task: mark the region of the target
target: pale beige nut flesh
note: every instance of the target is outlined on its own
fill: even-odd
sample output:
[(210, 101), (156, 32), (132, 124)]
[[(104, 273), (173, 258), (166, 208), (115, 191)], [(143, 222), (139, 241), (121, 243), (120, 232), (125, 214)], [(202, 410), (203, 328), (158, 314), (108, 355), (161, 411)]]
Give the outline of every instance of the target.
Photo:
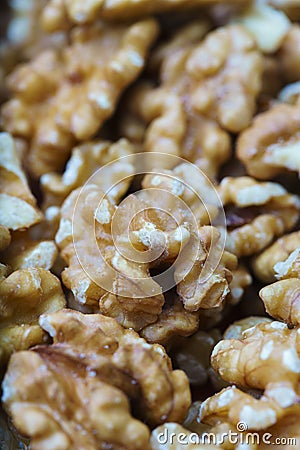
[(20, 159), (17, 152), (15, 144), (11, 136), (7, 133), (0, 133), (0, 225), (12, 230), (16, 230), (28, 228), (42, 220), (42, 213), (37, 209), (36, 201), (29, 188), (25, 173), (22, 168)]

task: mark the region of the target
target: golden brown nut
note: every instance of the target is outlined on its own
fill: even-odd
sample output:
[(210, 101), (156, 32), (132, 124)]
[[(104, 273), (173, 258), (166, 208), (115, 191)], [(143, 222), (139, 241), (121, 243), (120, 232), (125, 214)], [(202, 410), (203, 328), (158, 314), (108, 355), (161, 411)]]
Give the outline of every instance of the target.
[(58, 50), (52, 49), (41, 53), (29, 63), (19, 66), (9, 77), (8, 84), (13, 94), (12, 99), (3, 106), (2, 113), (4, 127), (13, 134), (26, 140), (30, 145), (28, 160), (29, 169), (36, 176), (53, 171), (62, 169), (75, 143), (91, 138), (99, 129), (103, 123), (114, 111), (117, 100), (122, 92), (137, 76), (143, 67), (146, 54), (157, 34), (157, 25), (154, 20), (148, 19), (129, 26), (124, 25), (108, 26), (98, 22), (89, 27), (76, 27), (71, 32), (69, 45)]
[[(51, 0), (45, 9), (43, 22), (46, 29), (50, 31), (58, 29), (64, 29), (68, 20), (74, 23), (80, 23), (91, 22), (98, 18), (124, 20), (124, 19), (142, 17), (154, 13), (182, 10), (203, 6), (212, 5), (216, 3), (221, 3), (221, 0), (177, 0), (175, 3), (171, 0), (157, 0), (154, 2), (151, 0), (92, 0), (85, 4), (78, 0)], [(229, 0), (229, 3), (236, 3), (243, 4), (248, 2), (248, 0)]]
[[(75, 300), (82, 305), (94, 308), (98, 305), (101, 313), (116, 318), (124, 327), (131, 327), (138, 331), (153, 323), (143, 334), (151, 341), (155, 340), (166, 343), (171, 338), (171, 334), (187, 335), (196, 331), (198, 324), (198, 316), (191, 313), (204, 309), (216, 308), (221, 305), (230, 292), (231, 272), (237, 265), (237, 258), (227, 252), (223, 253), (223, 242), (218, 231), (213, 226), (201, 227), (210, 218), (196, 194), (207, 196), (207, 210), (211, 209), (212, 218), (218, 211), (218, 207), (210, 196), (212, 188), (199, 180), (191, 181), (191, 187), (188, 182), (191, 176), (184, 163), (171, 171), (163, 171), (157, 175), (150, 174), (146, 176), (142, 183), (143, 188), (135, 195), (127, 196), (117, 208), (96, 185), (87, 185), (83, 191), (75, 189), (62, 205), (60, 227), (56, 236), (56, 241), (61, 250), (61, 255), (68, 265), (62, 275), (65, 285), (73, 292)], [(162, 312), (164, 301), (162, 285), (165, 291), (175, 286), (177, 282), (177, 291), (185, 309), (166, 306)], [(238, 285), (239, 292), (232, 291), (233, 297), (238, 299), (240, 291), (248, 282), (247, 274), (242, 273)], [(169, 266), (175, 263), (175, 274), (168, 278)], [(151, 276), (150, 269), (161, 271), (158, 276)]]
[(0, 133), (0, 225), (12, 230), (27, 228), (42, 220), (42, 215), (36, 205), (36, 201), (29, 188), (26, 177), (22, 169), (20, 160), (17, 153), (12, 137), (7, 133)]
[[(243, 392), (233, 386), (222, 391), (202, 403), (200, 415), (204, 423), (215, 424), (221, 420), (229, 422), (237, 427), (239, 422), (247, 425), (244, 429), (268, 431), (274, 435), (281, 435), (286, 430), (285, 436), (299, 437), (296, 432), (297, 426), (299, 431), (300, 416), (299, 399), (300, 345), (298, 328), (290, 329), (285, 323), (273, 321), (273, 322), (261, 322), (243, 331), (242, 335), (235, 339), (227, 339), (219, 342), (213, 350), (211, 361), (212, 365), (226, 381), (237, 384), (247, 389), (258, 389), (263, 391), (262, 396), (254, 397), (249, 393)], [(290, 298), (289, 304), (278, 301), (278, 295), (273, 291), (273, 303), (267, 298), (266, 306), (270, 305), (269, 312), (280, 319), (287, 319), (286, 314), (287, 307), (292, 313), (293, 305), (293, 299)], [(297, 318), (293, 321), (298, 325)]]
[(299, 273), (297, 278), (286, 278), (267, 286), (260, 290), (259, 294), (264, 303), (267, 312), (275, 318), (284, 321), (290, 325), (295, 326), (300, 326), (300, 304), (299, 300), (300, 284)]
[[(149, 84), (140, 84), (130, 92), (126, 110), (126, 115), (121, 123), (121, 133), (137, 144), (142, 144), (143, 150), (154, 152), (160, 152), (182, 157), (196, 164), (210, 177), (215, 177), (220, 166), (227, 161), (231, 153), (231, 145), (229, 135), (215, 122), (199, 114), (195, 113), (190, 109), (185, 110), (182, 98), (179, 94), (163, 86), (155, 89)], [(180, 68), (179, 73), (183, 74)]]
[[(64, 449), (68, 450), (84, 448), (88, 450), (101, 449), (105, 444), (115, 449), (132, 449), (136, 450), (147, 449), (149, 433), (147, 426), (136, 420), (131, 416), (129, 403), (122, 391), (88, 374), (85, 379), (73, 370), (69, 372), (70, 362), (66, 361), (60, 362), (59, 366), (55, 367), (55, 356), (53, 361), (47, 361), (36, 352), (21, 352), (11, 358), (10, 366), (5, 379), (4, 390), (14, 388), (14, 395), (4, 394), (3, 398), (17, 428), (22, 434), (31, 437), (31, 446), (33, 450), (45, 450), (50, 448), (54, 450)], [(43, 391), (43, 396), (39, 395), (36, 389), (37, 384)], [(54, 401), (52, 390), (56, 392), (57, 396)], [(65, 379), (69, 380), (67, 385)]]
[[(196, 111), (217, 121), (221, 127), (233, 132), (239, 132), (249, 125), (255, 110), (255, 99), (261, 88), (262, 59), (251, 36), (243, 27), (232, 25), (217, 30), (208, 34), (202, 43), (192, 51), (186, 63), (186, 69), (194, 84), (191, 102)], [(237, 72), (235, 64), (244, 69)]]
[(211, 182), (198, 168), (191, 164), (184, 162), (169, 170), (158, 169), (156, 173), (150, 173), (143, 178), (142, 185), (143, 189), (147, 190), (147, 198), (153, 198), (153, 203), (164, 211), (168, 210), (172, 211), (172, 217), (176, 217), (177, 223), (181, 224), (185, 222), (189, 222), (189, 230), (190, 232), (199, 226), (211, 224), (217, 216), (222, 205), (220, 201), (217, 204), (217, 195)]
[(199, 313), (187, 311), (179, 298), (175, 298), (171, 304), (166, 302), (160, 315), (155, 323), (145, 326), (141, 331), (140, 335), (146, 339), (149, 343), (158, 343), (165, 346), (165, 347), (173, 344), (174, 339), (180, 336), (190, 336), (198, 330), (199, 326)]
[[(183, 302), (185, 308), (189, 311), (199, 311), (200, 308), (205, 309), (216, 308), (222, 304), (230, 291), (229, 285), (232, 279), (232, 275), (231, 271), (237, 269), (237, 260), (236, 256), (226, 251), (223, 253), (217, 247), (221, 245), (220, 236), (217, 230), (212, 227), (204, 226), (199, 230), (200, 244), (197, 255), (190, 270), (186, 275), (186, 266), (191, 250), (187, 245), (183, 250), (179, 262), (175, 264), (175, 270), (174, 277), (177, 284), (177, 291), (179, 296)], [(217, 264), (210, 276), (206, 276), (207, 272), (203, 274), (202, 269), (208, 258), (211, 251), (221, 255)], [(195, 246), (199, 245), (199, 241), (194, 241)]]
[(206, 18), (201, 21), (197, 20), (191, 21), (174, 30), (170, 29), (171, 35), (156, 46), (151, 53), (147, 66), (148, 71), (156, 73), (160, 71), (162, 64), (170, 58), (175, 52), (179, 54), (183, 51), (200, 42), (200, 41), (207, 33), (211, 27), (210, 23)]
[(225, 177), (222, 181), (217, 189), (225, 207), (227, 206), (226, 216), (228, 232), (226, 246), (227, 250), (239, 256), (247, 256), (255, 254), (270, 244), (274, 238), (290, 230), (296, 225), (299, 215), (300, 200), (297, 196), (289, 194), (280, 184), (268, 182), (264, 183), (249, 177), (241, 177), (235, 178)]
[[(115, 318), (125, 326), (139, 330), (149, 323), (155, 322), (161, 311), (164, 300), (161, 288), (151, 277), (149, 271), (149, 264), (141, 264), (124, 258), (115, 248), (111, 233), (111, 220), (116, 208), (104, 195), (96, 185), (87, 185), (79, 198), (80, 189), (74, 191), (64, 202), (61, 212), (60, 227), (56, 236), (56, 242), (62, 251), (61, 255), (68, 265), (62, 274), (63, 282), (73, 293), (79, 303), (89, 306), (99, 306), (102, 313)], [(122, 225), (122, 218), (126, 227), (126, 215), (130, 215), (132, 208), (128, 206), (124, 208), (119, 224)], [(72, 222), (75, 204), (76, 206), (75, 227), (72, 234)], [(130, 195), (128, 202), (134, 201), (134, 197)], [(96, 237), (93, 235), (96, 229)], [(80, 253), (80, 260), (77, 258)]]
[(26, 2), (16, 1), (10, 3), (11, 11), (12, 16), (8, 24), (7, 35), (8, 41), (17, 53), (18, 60), (30, 59), (42, 50), (46, 48), (66, 45), (67, 39), (66, 33), (58, 32), (51, 34), (46, 33), (41, 26), (41, 14), (48, 0), (27, 0)]
[(13, 271), (21, 269), (32, 268), (40, 268), (50, 270), (53, 266), (58, 255), (58, 251), (54, 241), (48, 240), (44, 240), (36, 241), (32, 239), (27, 231), (15, 232), (12, 237), (12, 241), (8, 249), (0, 255), (2, 262), (10, 266)]
[(63, 308), (66, 304), (64, 295), (59, 280), (47, 270), (39, 268), (30, 268), (16, 271), (2, 281), (0, 285), (0, 303), (1, 317), (0, 321), (1, 325), (0, 330), (0, 362), (1, 366), (5, 365), (13, 352), (20, 350), (25, 350), (34, 345), (40, 344), (47, 341), (47, 336), (39, 325), (38, 322), (40, 315), (47, 312), (53, 312)]
[[(298, 24), (294, 24), (289, 31), (282, 45), (278, 54), (278, 58), (281, 66), (282, 76), (286, 82), (294, 82), (299, 81), (300, 77), (300, 52), (299, 48), (300, 42), (300, 27)], [(299, 12), (300, 10), (300, 1), (299, 3)]]
[[(61, 205), (67, 196), (75, 189), (84, 184), (99, 169), (107, 164), (111, 163), (115, 160), (134, 153), (134, 148), (127, 140), (122, 139), (115, 143), (111, 143), (106, 141), (93, 141), (85, 143), (74, 148), (71, 156), (62, 175), (58, 173), (50, 173), (44, 174), (41, 178), (41, 185), (44, 195), (43, 208), (56, 205)], [(116, 161), (106, 170), (99, 171), (99, 176), (92, 177), (92, 183), (97, 185), (105, 192), (117, 202), (124, 194), (128, 188), (131, 180), (130, 176), (134, 171), (128, 160), (124, 162), (120, 161)], [(114, 185), (122, 179), (122, 182)]]
[(220, 341), (213, 350), (211, 362), (213, 367), (219, 372), (223, 379), (231, 383), (235, 383), (245, 387), (259, 389), (265, 389), (269, 383), (285, 383), (289, 382), (293, 385), (297, 384), (300, 369), (299, 350), (299, 334), (296, 329), (289, 329), (286, 324), (274, 321), (270, 323), (261, 323), (252, 328), (244, 331), (242, 340), (231, 339)]
[[(284, 266), (283, 262), (296, 250), (300, 247), (300, 231), (296, 231), (296, 232), (285, 235), (268, 248), (262, 252), (259, 256), (255, 257), (252, 263), (252, 267), (257, 278), (264, 282), (269, 283), (274, 282), (278, 276), (280, 271), (284, 270), (285, 266), (289, 265), (289, 263)], [(289, 272), (288, 268), (287, 266), (285, 270)]]
[(269, 322), (272, 320), (266, 317), (258, 316), (250, 316), (243, 319), (234, 322), (225, 330), (224, 335), (223, 334), (224, 339), (242, 339), (243, 335), (243, 332), (251, 328), (260, 323)]
[(238, 157), (246, 167), (248, 174), (260, 179), (269, 179), (279, 174), (289, 171), (299, 172), (300, 166), (298, 146), (298, 126), (300, 118), (300, 105), (276, 104), (267, 111), (256, 116), (253, 123), (250, 127), (240, 134), (237, 145), (237, 153)]
[[(209, 398), (201, 405), (200, 416), (204, 423), (212, 425), (217, 425), (208, 431), (214, 434), (218, 433), (220, 425), (226, 426), (234, 432), (239, 435), (240, 441), (247, 442), (245, 434), (255, 432), (256, 438), (251, 448), (252, 450), (264, 449), (269, 445), (276, 442), (276, 438), (279, 437), (277, 442), (283, 442), (282, 438), (294, 438), (290, 442), (297, 446), (297, 442), (300, 436), (299, 434), (300, 414), (298, 405), (288, 405), (291, 398), (291, 392), (288, 387), (283, 384), (276, 386), (265, 395), (259, 399), (257, 399), (233, 386), (224, 389), (220, 392)], [(221, 448), (228, 448), (223, 438)], [(229, 448), (239, 449), (239, 446), (233, 446)], [(280, 398), (283, 406), (277, 403)], [(265, 439), (261, 438), (265, 435)]]
[(266, 309), (269, 314), (276, 318), (284, 321), (289, 324), (296, 325), (300, 325), (300, 303), (299, 299), (300, 289), (300, 278), (292, 278), (281, 280), (265, 287), (260, 292), (260, 296), (264, 303)]
[[(176, 37), (166, 46), (173, 51), (163, 53), (160, 76), (161, 86), (155, 89), (149, 84), (141, 84), (130, 93), (126, 117), (121, 131), (132, 140), (142, 142), (146, 151), (158, 151), (183, 157), (198, 164), (209, 176), (215, 176), (219, 168), (230, 156), (230, 137), (223, 129), (237, 132), (249, 125), (255, 108), (255, 99), (261, 87), (262, 59), (251, 36), (240, 26), (228, 26), (212, 32), (200, 43), (192, 40), (183, 45), (180, 40), (175, 47)], [(240, 67), (245, 67), (244, 73), (234, 71), (236, 59)], [(203, 21), (198, 25), (203, 30)]]
[[(184, 46), (174, 38), (166, 46), (173, 51), (163, 53), (160, 74), (161, 85), (154, 89), (151, 85), (143, 83), (136, 87), (130, 95), (128, 102), (125, 120), (122, 127), (122, 132), (131, 139), (143, 144), (144, 149), (148, 151), (159, 151), (185, 158), (201, 167), (208, 176), (215, 177), (219, 168), (230, 156), (231, 145), (229, 135), (224, 130), (238, 132), (250, 124), (255, 108), (255, 99), (261, 88), (263, 64), (262, 57), (256, 49), (254, 41), (248, 33), (240, 26), (228, 26), (209, 33), (203, 42), (187, 41)], [(245, 70), (236, 71), (236, 63)], [(203, 30), (203, 21), (199, 25)]]
[[(129, 400), (136, 405), (139, 417), (154, 425), (162, 423), (168, 420), (182, 421), (190, 404), (190, 395), (187, 379), (182, 371), (172, 371), (171, 362), (162, 346), (149, 345), (133, 331), (123, 329), (115, 320), (99, 315), (84, 315), (76, 311), (64, 310), (57, 313), (42, 316), (39, 323), (50, 333), (54, 340), (53, 345), (36, 347), (33, 351), (17, 353), (11, 360), (4, 382), (3, 401), (17, 428), (24, 434), (32, 437), (32, 449), (61, 449), (61, 441), (66, 449), (100, 449), (106, 446), (116, 449), (139, 449), (148, 448), (149, 431), (145, 425), (132, 417), (129, 411)], [(43, 394), (35, 388), (37, 384), (43, 387)], [(54, 401), (53, 392), (56, 392)]]
[[(240, 265), (235, 269), (230, 269), (231, 274), (230, 278), (231, 280), (228, 285), (229, 292), (219, 306), (215, 306), (210, 309), (201, 309), (198, 311), (199, 317), (199, 328), (202, 330), (210, 330), (218, 325), (223, 319), (231, 314), (232, 309), (242, 298), (247, 288), (251, 285), (252, 279), (248, 270), (244, 266)], [(231, 257), (232, 255), (228, 253), (227, 255)]]

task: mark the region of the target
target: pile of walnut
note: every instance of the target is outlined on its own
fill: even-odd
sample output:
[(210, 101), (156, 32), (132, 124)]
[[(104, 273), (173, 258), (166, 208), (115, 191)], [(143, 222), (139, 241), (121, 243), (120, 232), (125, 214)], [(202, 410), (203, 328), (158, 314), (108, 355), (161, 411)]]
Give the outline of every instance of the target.
[(300, 448), (300, 0), (31, 0), (8, 2), (3, 15), (5, 34), (0, 43), (0, 380), (3, 386), (0, 413), (0, 446), (10, 449), (55, 450), (155, 450), (266, 449), (272, 443), (282, 448)]

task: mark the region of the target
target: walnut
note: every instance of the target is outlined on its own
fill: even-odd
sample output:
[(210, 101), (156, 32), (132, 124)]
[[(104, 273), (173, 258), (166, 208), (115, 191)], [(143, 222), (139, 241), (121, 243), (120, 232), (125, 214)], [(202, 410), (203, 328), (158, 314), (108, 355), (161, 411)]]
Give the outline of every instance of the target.
[[(146, 15), (163, 12), (176, 11), (183, 11), (188, 8), (192, 8), (212, 5), (217, 3), (221, 3), (221, 0), (177, 0), (175, 3), (171, 0), (157, 0), (154, 2), (150, 0), (111, 0), (94, 0), (84, 4), (77, 0), (50, 0), (44, 11), (43, 21), (45, 28), (51, 31), (59, 29), (64, 29), (68, 20), (74, 23), (80, 23), (91, 22), (100, 17), (105, 19), (122, 20), (130, 18), (144, 17)], [(228, 0), (229, 3), (234, 3), (245, 4), (248, 0)]]
[(247, 256), (255, 254), (266, 247), (272, 242), (274, 238), (293, 228), (296, 224), (299, 217), (299, 208), (300, 204), (297, 196), (289, 194), (280, 184), (268, 182), (259, 182), (249, 177), (237, 177), (237, 178), (225, 177), (217, 188), (224, 205), (227, 209), (226, 213), (228, 232), (226, 246), (227, 250), (239, 256)]
[(231, 280), (228, 284), (228, 289), (229, 291), (219, 306), (215, 306), (210, 309), (199, 309), (198, 313), (199, 317), (199, 329), (208, 331), (215, 327), (219, 325), (222, 320), (231, 314), (233, 308), (243, 297), (245, 292), (249, 285), (251, 285), (252, 279), (247, 269), (242, 265), (240, 265), (236, 268), (230, 270), (231, 274), (230, 278)]
[[(296, 438), (295, 443), (299, 437), (299, 407), (295, 405), (293, 406), (289, 404), (292, 397), (292, 392), (284, 383), (280, 386), (275, 386), (266, 394), (259, 399), (257, 399), (233, 386), (224, 389), (212, 397), (208, 398), (201, 406), (199, 418), (206, 424), (215, 425), (208, 431), (216, 435), (220, 430), (220, 426), (226, 433), (226, 427), (236, 433), (240, 434), (240, 440), (244, 437), (240, 427), (241, 423), (245, 425), (249, 431), (245, 431), (244, 440), (245, 443), (245, 433), (257, 431), (256, 436), (262, 438), (263, 433), (269, 440), (269, 444), (276, 443), (276, 437), (291, 437)], [(255, 440), (261, 444), (253, 444), (253, 449), (265, 448), (266, 441), (262, 439)], [(224, 439), (221, 448), (228, 448)], [(277, 403), (279, 399), (283, 406)], [(231, 447), (237, 449), (238, 445)]]
[[(300, 27), (298, 24), (294, 24), (290, 29), (283, 42), (278, 54), (278, 59), (280, 63), (281, 67), (282, 75), (286, 82), (294, 82), (299, 81), (300, 75), (299, 49), (300, 41)], [(299, 13), (300, 11), (300, 2), (299, 4)]]
[(267, 111), (256, 116), (252, 125), (246, 130), (240, 134), (237, 145), (237, 154), (239, 159), (245, 164), (247, 171), (250, 175), (260, 179), (269, 179), (281, 173), (292, 171), (299, 172), (300, 166), (298, 151), (298, 125), (300, 118), (300, 105), (276, 104)]
[(260, 294), (268, 313), (274, 317), (285, 321), (290, 324), (300, 325), (300, 307), (299, 303), (300, 283), (300, 278), (291, 278), (278, 281), (261, 289)]
[[(180, 258), (176, 260), (174, 278), (177, 284), (177, 291), (187, 311), (197, 311), (202, 308), (218, 307), (229, 293), (229, 284), (232, 278), (230, 272), (236, 268), (237, 261), (235, 256), (226, 252), (222, 255), (222, 240), (217, 230), (212, 227), (199, 227), (198, 224), (211, 223), (216, 215), (218, 207), (212, 195), (211, 188), (195, 171), (191, 170), (189, 164), (181, 164), (170, 171), (164, 171), (167, 176), (163, 174), (146, 176), (142, 183), (144, 188), (153, 188), (164, 189), (168, 192), (177, 194), (191, 210), (196, 221), (196, 228), (188, 215), (184, 215), (182, 206), (163, 202), (163, 197), (161, 193), (154, 198), (154, 204), (164, 210), (172, 210), (178, 224), (189, 222), (189, 239), (180, 253)], [(216, 258), (210, 264), (215, 264), (213, 274), (205, 279), (202, 270), (208, 260), (211, 249), (214, 249)], [(187, 263), (189, 259), (194, 261), (187, 274)], [(172, 254), (169, 248), (168, 254)]]
[(180, 299), (176, 297), (171, 304), (166, 302), (161, 313), (158, 318), (157, 321), (144, 327), (141, 331), (140, 335), (146, 339), (149, 343), (158, 343), (165, 346), (172, 346), (176, 337), (181, 336), (190, 336), (198, 330), (199, 326), (199, 313), (187, 311), (184, 307)]
[(44, 313), (49, 312), (53, 312), (65, 307), (66, 302), (64, 296), (59, 280), (47, 270), (39, 268), (29, 268), (16, 271), (0, 282), (0, 307), (1, 311), (0, 346), (0, 366), (5, 365), (13, 352), (20, 350), (25, 350), (34, 345), (40, 344), (47, 341), (47, 336), (38, 324), (39, 316)]
[(22, 169), (20, 160), (17, 153), (12, 137), (7, 133), (0, 133), (0, 225), (12, 230), (17, 230), (27, 228), (42, 220), (42, 215), (36, 205), (36, 201), (29, 188), (26, 177)]
[[(299, 393), (300, 353), (298, 328), (291, 329), (284, 323), (275, 321), (269, 322), (257, 321), (256, 325), (246, 329), (240, 335), (240, 330), (233, 331), (237, 338), (220, 341), (213, 350), (211, 361), (212, 365), (225, 380), (247, 389), (254, 389), (263, 391), (262, 396), (258, 391), (256, 399), (249, 393), (243, 392), (233, 386), (222, 391), (207, 400), (201, 405), (200, 418), (206, 423), (213, 425), (221, 420), (237, 426), (238, 422), (243, 422), (251, 430), (260, 430), (267, 431), (275, 435), (294, 436), (299, 436), (295, 431), (295, 423), (299, 424)], [(273, 290), (273, 303), (269, 297), (265, 303), (271, 314), (283, 320), (288, 319), (286, 312), (289, 310), (295, 324), (299, 324), (298, 320), (293, 314), (293, 298), (288, 302), (279, 302), (277, 293)], [(294, 312), (298, 309), (295, 304)]]
[[(113, 144), (105, 141), (93, 141), (85, 143), (74, 148), (63, 175), (56, 173), (50, 173), (44, 174), (41, 178), (41, 184), (44, 195), (43, 207), (47, 207), (57, 205), (61, 205), (65, 199), (73, 190), (82, 185), (99, 169), (107, 164), (111, 163), (115, 160), (134, 153), (134, 148), (127, 140), (122, 139)], [(99, 187), (117, 202), (124, 194), (127, 190), (131, 180), (130, 175), (132, 175), (134, 169), (129, 163), (127, 158), (127, 161), (116, 161), (105, 170), (99, 171), (99, 176), (95, 175), (91, 178), (93, 183), (99, 185)]]
[[(4, 389), (3, 398), (5, 408), (12, 417), (15, 425), (19, 431), (31, 438), (32, 449), (60, 449), (63, 442), (65, 449), (100, 449), (108, 446), (114, 449), (139, 449), (148, 448), (149, 431), (146, 425), (131, 416), (129, 409), (129, 399), (136, 407), (135, 411), (138, 417), (155, 426), (169, 420), (182, 422), (190, 405), (190, 394), (186, 375), (181, 371), (172, 371), (171, 362), (163, 348), (158, 345), (149, 345), (133, 331), (124, 329), (113, 319), (98, 315), (86, 315), (70, 310), (63, 310), (57, 313), (41, 316), (40, 325), (51, 334), (54, 341), (52, 345), (35, 347), (32, 351), (16, 353), (12, 358), (3, 385)], [(36, 385), (42, 386), (43, 394), (36, 389)]]
[(153, 203), (163, 210), (172, 210), (173, 217), (176, 217), (177, 223), (181, 224), (188, 221), (190, 232), (195, 229), (199, 225), (209, 225), (218, 217), (222, 204), (218, 197), (214, 187), (206, 176), (194, 165), (184, 162), (169, 170), (157, 169), (157, 173), (153, 173), (154, 171), (143, 178), (142, 185), (143, 189), (147, 189), (147, 198), (153, 198)]
[[(157, 151), (176, 156), (180, 156), (198, 165), (207, 174), (212, 177), (216, 176), (219, 168), (230, 156), (231, 150), (230, 139), (227, 133), (221, 129), (217, 123), (191, 110), (185, 111), (181, 96), (164, 87), (154, 89), (152, 85), (146, 84), (140, 84), (130, 92), (129, 101), (127, 105), (126, 116), (121, 125), (121, 132), (138, 144), (142, 141), (144, 150), (153, 152)], [(145, 126), (140, 126), (142, 121)]]
[(191, 102), (194, 97), (195, 91), (200, 82), (194, 79), (188, 74), (186, 62), (193, 50), (199, 47), (194, 43), (181, 49), (182, 43), (176, 41), (176, 37), (167, 44), (174, 52), (164, 52), (161, 73), (161, 86), (154, 88), (150, 83), (141, 83), (129, 94), (125, 117), (121, 123), (121, 132), (135, 142), (141, 143), (146, 151), (158, 151), (177, 156), (181, 156), (192, 162), (196, 162), (208, 175), (214, 177), (217, 173), (220, 166), (229, 158), (231, 151), (230, 139), (228, 135), (215, 121), (196, 111)]
[(234, 322), (225, 330), (224, 335), (223, 334), (224, 339), (242, 339), (243, 335), (243, 332), (251, 328), (260, 323), (269, 322), (272, 320), (266, 317), (256, 316), (250, 316), (243, 319)]
[(70, 44), (60, 49), (50, 49), (41, 53), (29, 63), (21, 65), (8, 77), (8, 85), (13, 95), (12, 99), (2, 107), (2, 116), (5, 129), (27, 141), (30, 147), (27, 164), (31, 172), (36, 176), (62, 169), (70, 154), (72, 148), (76, 143), (91, 138), (99, 129), (103, 123), (114, 111), (117, 100), (122, 92), (137, 76), (143, 67), (146, 54), (157, 33), (157, 25), (154, 20), (148, 19), (129, 26), (125, 25), (109, 26), (98, 22), (88, 27), (75, 27), (70, 33)]
[[(237, 258), (232, 254), (228, 252), (221, 253), (220, 248), (218, 251), (218, 246), (220, 246), (220, 236), (217, 230), (212, 227), (202, 227), (199, 231), (201, 246), (198, 247), (198, 253), (190, 270), (186, 275), (186, 263), (190, 254), (190, 249), (186, 245), (181, 254), (181, 258), (179, 262), (175, 264), (175, 270), (174, 277), (177, 284), (177, 291), (183, 302), (185, 308), (189, 311), (197, 311), (200, 309), (206, 309), (215, 308), (221, 305), (230, 291), (229, 285), (232, 279), (231, 271), (237, 268)], [(208, 267), (207, 269), (210, 276), (205, 275), (205, 270), (203, 271), (203, 266), (205, 269), (205, 264), (211, 251), (221, 255), (217, 264), (214, 268), (213, 272)]]
[[(111, 233), (111, 221), (116, 208), (107, 198), (103, 198), (104, 193), (95, 185), (87, 185), (84, 190), (74, 190), (62, 205), (60, 227), (56, 236), (56, 242), (62, 251), (61, 255), (68, 265), (62, 275), (63, 282), (73, 293), (79, 303), (89, 306), (99, 306), (101, 312), (115, 318), (126, 327), (131, 327), (138, 330), (150, 323), (155, 322), (161, 311), (164, 300), (161, 288), (151, 277), (149, 271), (149, 264), (141, 264), (124, 258), (115, 247)], [(135, 203), (133, 194), (128, 199), (120, 215), (119, 224), (122, 225), (122, 219), (126, 223), (127, 216), (131, 219), (130, 213)], [(72, 222), (75, 204), (77, 209), (74, 218), (74, 228), (72, 237)], [(96, 237), (94, 237), (94, 227), (96, 227)]]
[(277, 322), (270, 323), (261, 323), (251, 328), (244, 331), (242, 340), (229, 339), (219, 342), (214, 349), (212, 355), (212, 365), (226, 381), (238, 384), (241, 386), (259, 389), (265, 389), (269, 383), (287, 382), (296, 383), (299, 376), (296, 369), (299, 365), (297, 353), (297, 329), (288, 329), (287, 325)]
[[(131, 139), (143, 144), (145, 151), (158, 151), (182, 157), (198, 165), (209, 177), (215, 177), (221, 165), (230, 157), (231, 147), (229, 135), (225, 130), (238, 132), (250, 124), (255, 108), (255, 99), (261, 88), (263, 64), (262, 57), (256, 49), (253, 39), (241, 26), (228, 26), (209, 33), (203, 42), (187, 41), (185, 45), (173, 38), (166, 46), (173, 51), (163, 51), (160, 75), (161, 84), (157, 89), (147, 83), (141, 83), (131, 92), (127, 104), (126, 117), (121, 131)], [(236, 64), (245, 71), (236, 71)], [(199, 25), (203, 30), (203, 21)], [(212, 53), (212, 48), (219, 50)]]
[(257, 278), (267, 283), (271, 283), (275, 281), (278, 276), (279, 272), (283, 265), (283, 270), (285, 266), (283, 263), (291, 254), (300, 247), (300, 230), (292, 233), (287, 234), (280, 238), (272, 245), (265, 250), (259, 255), (255, 257), (252, 263), (252, 267)]
[(187, 22), (187, 23), (182, 26), (172, 30), (170, 35), (156, 46), (151, 53), (147, 66), (147, 70), (156, 74), (162, 67), (163, 63), (171, 58), (172, 54), (176, 52), (179, 55), (182, 51), (191, 47), (191, 45), (196, 45), (207, 33), (211, 27), (210, 23), (206, 18), (201, 21), (197, 20)]
[[(186, 63), (187, 72), (195, 83), (195, 89), (192, 96), (192, 105), (195, 110), (219, 122), (220, 126), (232, 132), (238, 132), (250, 125), (255, 109), (255, 99), (261, 88), (262, 58), (256, 48), (253, 38), (245, 29), (237, 25), (233, 25), (222, 28), (210, 33), (199, 46), (192, 51)], [(235, 70), (238, 64), (240, 71)]]
[[(134, 195), (129, 195), (116, 207), (96, 185), (88, 185), (71, 193), (62, 206), (60, 227), (55, 238), (67, 266), (62, 275), (63, 282), (74, 294), (75, 302), (88, 307), (98, 307), (102, 314), (115, 318), (124, 326), (133, 328), (149, 340), (166, 344), (173, 336), (191, 334), (197, 330), (198, 318), (197, 312), (201, 309), (218, 308), (230, 293), (231, 271), (236, 269), (237, 257), (227, 252), (223, 253), (224, 239), (213, 226), (200, 226), (218, 215), (219, 206), (209, 183), (198, 176), (193, 181), (193, 173), (188, 170), (189, 166), (186, 162), (169, 171), (152, 172), (142, 180), (142, 189)], [(163, 294), (176, 285), (179, 298), (183, 304), (184, 310), (177, 304), (167, 305), (162, 310), (165, 300)], [(236, 289), (232, 288), (232, 297), (237, 301), (248, 281), (248, 277), (242, 270)], [(158, 275), (152, 274), (150, 269), (158, 271)], [(200, 202), (196, 195), (205, 197)], [(174, 277), (171, 270), (174, 263)], [(207, 204), (207, 210), (202, 206)]]
[(15, 232), (12, 238), (12, 241), (9, 247), (1, 256), (2, 262), (9, 265), (13, 271), (21, 269), (32, 268), (42, 268), (48, 270), (52, 268), (58, 255), (58, 251), (54, 241), (48, 240), (44, 240), (36, 241), (31, 238), (28, 231), (21, 232)]
[(237, 17), (234, 20), (242, 25), (250, 32), (257, 43), (259, 49), (265, 53), (275, 53), (280, 47), (291, 27), (291, 23), (285, 15), (284, 13), (273, 8), (266, 3), (259, 1), (255, 1), (244, 11)]
[(12, 17), (8, 24), (7, 34), (8, 42), (18, 54), (17, 55), (19, 60), (26, 59), (30, 59), (42, 50), (51, 47), (57, 47), (65, 45), (67, 41), (66, 33), (60, 31), (52, 34), (49, 34), (44, 31), (41, 26), (40, 20), (43, 9), (48, 1), (46, 0), (28, 0), (27, 2), (15, 1), (10, 3)]

